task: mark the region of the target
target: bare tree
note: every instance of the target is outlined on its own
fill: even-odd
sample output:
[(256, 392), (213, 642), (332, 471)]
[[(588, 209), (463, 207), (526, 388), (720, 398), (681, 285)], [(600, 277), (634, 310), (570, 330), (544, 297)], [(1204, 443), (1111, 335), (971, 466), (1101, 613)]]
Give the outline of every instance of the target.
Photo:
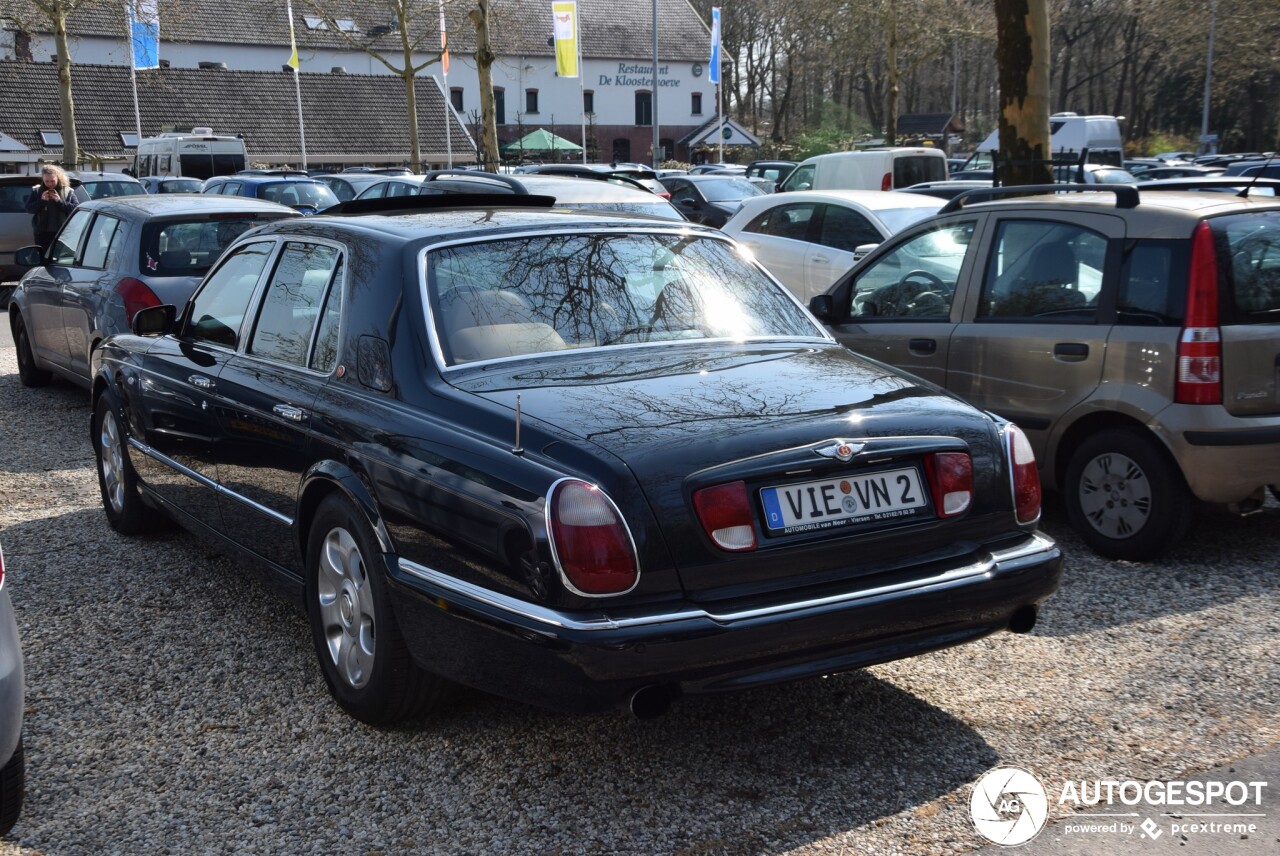
[(491, 45), (489, 33), (490, 15), (490, 0), (476, 0), (476, 6), (467, 15), (476, 30), (477, 43), (475, 56), (481, 100), (481, 144), (480, 158), (483, 169), (497, 173), (500, 162), (491, 69), (496, 57)]
[(20, 31), (28, 33), (46, 31), (53, 33), (57, 59), (63, 147), (62, 164), (74, 169), (80, 162), (81, 154), (75, 120), (75, 113), (71, 82), (71, 53), (67, 27), (69, 17), (81, 9), (106, 5), (105, 0), (18, 0), (8, 5), (8, 13), (12, 16), (14, 26)]
[[(401, 79), (404, 85), (411, 168), (415, 173), (422, 171), (421, 143), (419, 134), (415, 79), (418, 72), (441, 60), (438, 0), (371, 0), (361, 9), (366, 19), (380, 16), (390, 23), (372, 28), (368, 34), (339, 23), (338, 18), (351, 4), (343, 3), (341, 12), (337, 3), (326, 0), (305, 0), (324, 22), (326, 27), (349, 45), (372, 57)], [(378, 38), (392, 33), (398, 37), (394, 50), (385, 50), (375, 46)], [(415, 63), (415, 56), (425, 54), (428, 58)]]

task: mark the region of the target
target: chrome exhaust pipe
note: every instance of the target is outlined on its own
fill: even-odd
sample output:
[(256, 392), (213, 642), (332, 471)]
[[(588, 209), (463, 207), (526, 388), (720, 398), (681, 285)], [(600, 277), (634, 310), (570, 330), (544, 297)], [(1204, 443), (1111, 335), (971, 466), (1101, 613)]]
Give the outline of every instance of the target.
[(1022, 606), (1015, 611), (1009, 622), (1008, 629), (1012, 632), (1020, 634), (1028, 633), (1036, 626), (1038, 615), (1038, 609), (1035, 605)]
[(661, 685), (651, 685), (636, 690), (629, 697), (626, 704), (628, 712), (636, 719), (641, 721), (655, 719), (666, 713), (670, 706), (675, 694), (671, 686)]

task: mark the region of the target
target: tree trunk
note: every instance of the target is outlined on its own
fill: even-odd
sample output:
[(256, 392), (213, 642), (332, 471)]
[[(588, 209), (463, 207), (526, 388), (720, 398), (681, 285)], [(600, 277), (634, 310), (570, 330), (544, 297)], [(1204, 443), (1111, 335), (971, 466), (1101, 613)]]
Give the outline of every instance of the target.
[(497, 172), (500, 164), (497, 139), (496, 120), (493, 92), (491, 68), (496, 59), (490, 44), (488, 31), (489, 13), (489, 0), (477, 0), (478, 8), (471, 11), (469, 17), (477, 31), (477, 49), (475, 54), (480, 92), (481, 108), (481, 156), (482, 166), (486, 171)]
[(405, 88), (407, 119), (407, 126), (410, 144), (410, 168), (414, 174), (423, 173), (419, 130), (419, 120), (416, 101), (415, 73), (413, 49), (407, 26), (399, 27), (403, 57), (402, 81)]
[(895, 145), (898, 114), (899, 84), (899, 75), (897, 65), (897, 23), (896, 6), (894, 0), (889, 1), (885, 31), (886, 35), (886, 71), (887, 77), (885, 99), (883, 137), (885, 145), (890, 146)]
[(996, 59), (999, 79), (999, 160), (996, 174), (1002, 185), (1048, 184), (1053, 182), (1052, 170), (1046, 161), (1051, 155), (1049, 137), (1049, 86), (1050, 78), (1048, 14), (1046, 0), (995, 0), (997, 23)]
[(71, 56), (66, 25), (66, 11), (60, 3), (53, 7), (53, 20), (58, 63), (58, 73), (63, 145), (62, 165), (70, 169), (76, 169), (81, 161), (75, 119), (71, 80)]

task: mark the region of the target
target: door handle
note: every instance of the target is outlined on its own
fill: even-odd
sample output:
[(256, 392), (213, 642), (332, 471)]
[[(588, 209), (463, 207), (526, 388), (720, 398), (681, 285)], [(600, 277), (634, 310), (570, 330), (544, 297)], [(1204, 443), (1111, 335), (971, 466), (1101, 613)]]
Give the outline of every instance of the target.
[(187, 381), (197, 388), (203, 390), (212, 390), (215, 386), (215, 382), (210, 378), (200, 375), (190, 375)]
[(1081, 360), (1088, 357), (1089, 353), (1089, 346), (1084, 343), (1069, 343), (1055, 343), (1053, 351), (1055, 357), (1062, 357), (1074, 360)]
[(830, 261), (828, 257), (815, 255), (810, 259), (816, 263), (825, 264)]
[(936, 352), (937, 348), (936, 340), (925, 338), (914, 338), (909, 340), (909, 350), (914, 353), (932, 354)]
[(296, 422), (302, 422), (306, 415), (305, 411), (299, 408), (284, 404), (278, 404), (273, 407), (273, 413), (285, 419)]

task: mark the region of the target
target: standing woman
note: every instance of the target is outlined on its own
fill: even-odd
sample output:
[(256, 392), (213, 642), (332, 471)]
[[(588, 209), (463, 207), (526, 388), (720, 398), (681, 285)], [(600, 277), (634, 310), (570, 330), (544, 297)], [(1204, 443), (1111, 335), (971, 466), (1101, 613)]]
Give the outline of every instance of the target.
[(57, 233), (78, 203), (73, 194), (67, 175), (59, 166), (47, 164), (42, 167), (42, 182), (34, 186), (25, 206), (26, 210), (33, 215), (32, 222), (35, 242), (40, 246), (42, 255), (46, 255)]

